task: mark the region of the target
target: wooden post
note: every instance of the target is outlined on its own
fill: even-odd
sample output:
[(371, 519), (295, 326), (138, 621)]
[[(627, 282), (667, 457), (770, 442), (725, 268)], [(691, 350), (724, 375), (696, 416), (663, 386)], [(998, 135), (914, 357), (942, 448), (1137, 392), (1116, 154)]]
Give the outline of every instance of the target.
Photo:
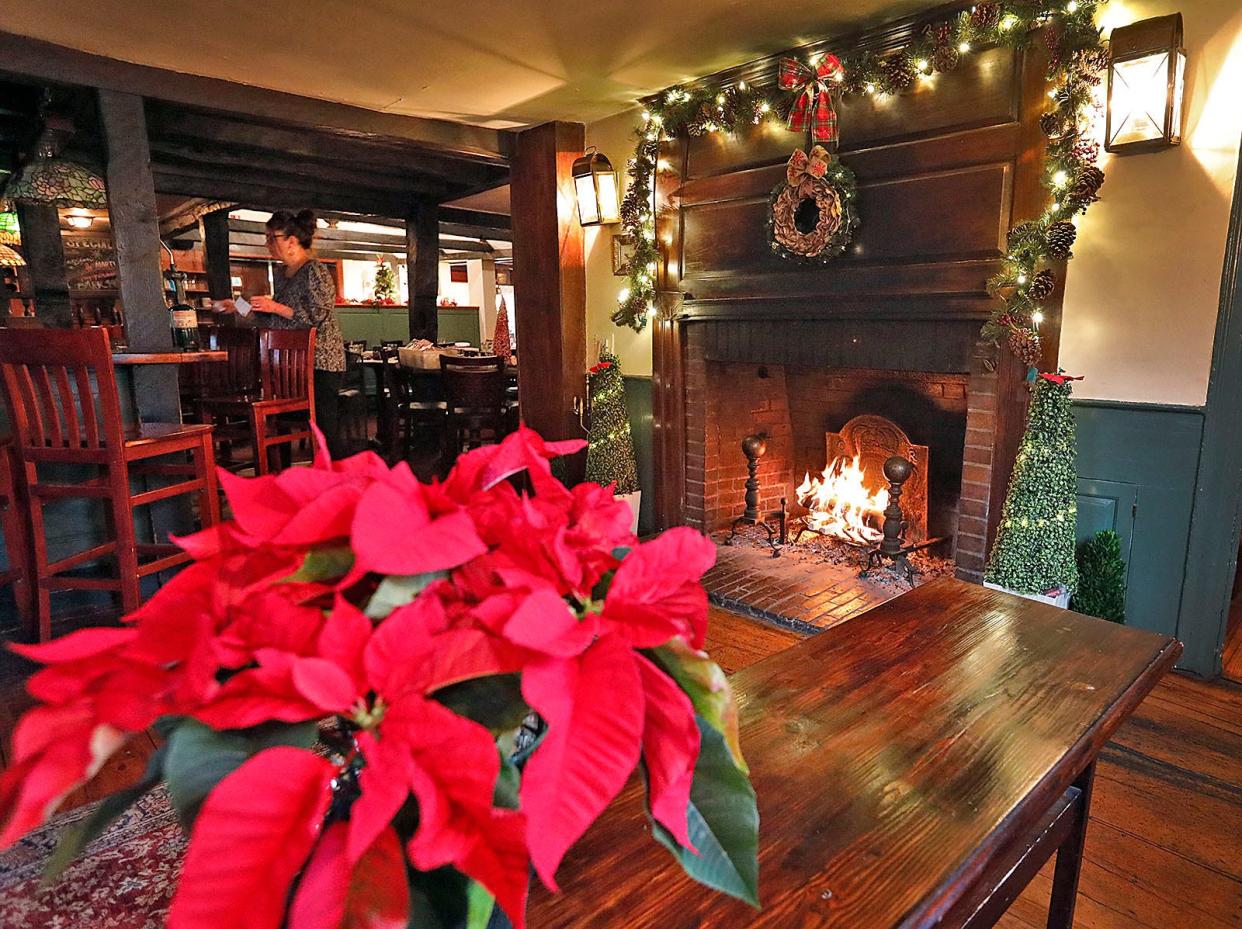
[[(99, 90), (99, 108), (107, 155), (107, 179), (109, 210), (117, 259), (119, 288), (124, 305), (127, 340), (131, 350), (142, 352), (172, 351), (173, 345), (161, 271), (161, 246), (143, 100), (132, 94)], [(142, 422), (180, 423), (179, 389), (176, 365), (138, 365), (131, 369), (135, 415)], [(188, 503), (182, 496), (148, 506), (152, 539), (165, 542), (169, 534), (189, 532), (191, 525)]]
[(201, 219), (206, 265), (207, 286), (212, 298), (218, 300), (229, 299), (232, 295), (232, 280), (229, 253), (229, 209), (225, 208), (204, 214)]
[(33, 289), (36, 316), (45, 326), (67, 328), (73, 325), (73, 321), (69, 292), (66, 281), (64, 252), (57, 208), (53, 205), (17, 203), (17, 208), (24, 252)]
[(583, 396), (586, 353), (584, 234), (576, 216), (571, 167), (584, 147), (584, 125), (554, 121), (522, 132), (517, 137), (511, 175), (515, 281), (514, 311), (521, 363), (520, 400), (523, 419), (547, 439), (583, 438), (573, 404)]
[(438, 206), (433, 203), (419, 203), (415, 207), (406, 220), (409, 333), (411, 339), (437, 340), (438, 330), (437, 308), (439, 264), (439, 233)]

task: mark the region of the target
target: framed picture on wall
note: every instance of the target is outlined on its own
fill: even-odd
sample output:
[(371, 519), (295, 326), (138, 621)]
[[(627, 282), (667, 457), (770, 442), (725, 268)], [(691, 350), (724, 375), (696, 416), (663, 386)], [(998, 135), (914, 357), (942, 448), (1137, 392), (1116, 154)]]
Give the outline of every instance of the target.
[(614, 235), (612, 239), (612, 270), (614, 275), (622, 276), (628, 273), (628, 269), (634, 255), (635, 247), (633, 235)]

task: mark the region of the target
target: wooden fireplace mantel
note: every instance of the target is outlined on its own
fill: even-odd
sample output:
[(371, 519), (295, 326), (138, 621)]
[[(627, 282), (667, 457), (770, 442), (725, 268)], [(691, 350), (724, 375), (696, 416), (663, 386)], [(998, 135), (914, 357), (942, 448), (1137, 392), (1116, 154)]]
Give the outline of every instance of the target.
[[(841, 159), (857, 173), (862, 222), (852, 247), (826, 267), (798, 265), (772, 256), (767, 237), (768, 196), (792, 150), (806, 140), (771, 123), (742, 131), (673, 139), (663, 144), (656, 186), (656, 232), (663, 256), (658, 272), (659, 304), (653, 339), (653, 400), (657, 527), (696, 522), (703, 507), (693, 499), (703, 484), (703, 421), (694, 398), (708, 388), (702, 343), (725, 347), (729, 361), (959, 373), (971, 377), (967, 425), (970, 478), (963, 477), (962, 498), (970, 501), (957, 537), (958, 576), (978, 578), (996, 525), (1026, 416), (1025, 369), (1005, 348), (981, 343), (977, 332), (995, 304), (985, 282), (1002, 265), (1010, 226), (1041, 213), (1048, 196), (1042, 185), (1043, 136), (1038, 119), (1046, 103), (1046, 50), (1039, 41), (1022, 51), (996, 47), (965, 58), (958, 69), (896, 96), (843, 100), (840, 105)], [(1059, 283), (1040, 326), (1045, 348), (1042, 368), (1055, 370), (1059, 349), (1061, 292)]]

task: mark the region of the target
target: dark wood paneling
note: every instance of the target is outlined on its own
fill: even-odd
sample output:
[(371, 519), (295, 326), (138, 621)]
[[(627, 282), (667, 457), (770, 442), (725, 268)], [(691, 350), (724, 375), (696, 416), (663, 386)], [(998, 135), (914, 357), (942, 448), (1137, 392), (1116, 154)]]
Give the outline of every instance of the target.
[[(848, 163), (854, 152), (887, 143), (934, 137), (964, 130), (1017, 122), (1020, 110), (1015, 90), (1019, 64), (1019, 54), (1007, 49), (995, 49), (966, 57), (958, 70), (937, 76), (898, 96), (864, 97), (840, 102), (841, 154)], [(806, 146), (806, 135), (787, 131), (784, 126), (774, 121), (735, 133), (710, 133), (692, 143), (686, 177), (694, 178), (725, 173), (788, 158), (793, 148)]]
[(512, 172), (513, 253), (515, 267), (519, 269), (515, 283), (515, 314), (522, 367), (520, 404), (524, 420), (548, 439), (579, 438), (583, 435), (573, 408), (575, 399), (583, 396), (586, 364), (584, 233), (577, 220), (571, 172), (573, 160), (584, 150), (584, 127), (580, 124), (550, 123), (521, 132), (517, 140)]
[[(1004, 231), (1008, 228), (1011, 166), (1002, 163), (860, 185), (858, 202), (863, 221), (854, 241), (838, 263), (845, 268), (853, 261), (884, 262), (978, 259), (999, 256), (1004, 246)], [(767, 195), (686, 208), (684, 270), (687, 279), (706, 270), (767, 268), (784, 276), (799, 269), (771, 253), (766, 224), (770, 209)]]
[[(697, 306), (707, 300), (739, 301), (749, 297), (776, 300), (794, 299), (804, 308), (814, 308), (821, 298), (884, 297), (915, 298), (943, 295), (986, 297), (986, 280), (1001, 269), (1001, 259), (978, 259), (943, 263), (887, 265), (837, 264), (824, 267), (807, 267), (794, 274), (774, 274), (761, 271), (735, 270), (703, 271), (683, 281), (682, 287), (686, 300)], [(805, 309), (796, 315), (807, 315)]]

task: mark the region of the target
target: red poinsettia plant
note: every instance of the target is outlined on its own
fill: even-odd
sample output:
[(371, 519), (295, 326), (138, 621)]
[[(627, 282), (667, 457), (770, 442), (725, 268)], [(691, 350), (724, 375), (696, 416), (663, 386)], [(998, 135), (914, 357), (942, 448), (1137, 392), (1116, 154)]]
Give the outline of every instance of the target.
[(641, 544), (632, 534), (629, 506), (595, 483), (566, 488), (552, 473), (551, 458), (581, 449), (581, 442), (547, 443), (524, 428), (500, 444), (464, 455), (444, 483), (421, 484), (404, 463), (390, 469), (372, 453), (333, 463), (322, 448), (314, 466), (250, 480), (221, 474), (235, 520), (179, 541), (195, 560), (119, 627), (89, 629), (16, 651), (43, 665), (27, 682), (36, 705), (14, 731), (11, 767), (0, 778), (0, 848), (45, 820), (117, 750), (153, 726), (164, 737), (140, 782), (105, 799), (79, 829), (66, 832), (52, 861), (59, 868), (130, 804), (162, 782), (190, 834), (184, 867), (168, 918), (170, 929), (485, 926), (497, 903), (517, 929), (522, 928), (531, 868), (552, 891), (561, 859), (638, 769), (644, 778), (652, 831), (694, 878), (755, 904), (757, 811), (737, 739), (736, 710), (724, 676), (703, 651), (707, 610), (700, 578), (715, 558), (712, 542), (683, 527)]

